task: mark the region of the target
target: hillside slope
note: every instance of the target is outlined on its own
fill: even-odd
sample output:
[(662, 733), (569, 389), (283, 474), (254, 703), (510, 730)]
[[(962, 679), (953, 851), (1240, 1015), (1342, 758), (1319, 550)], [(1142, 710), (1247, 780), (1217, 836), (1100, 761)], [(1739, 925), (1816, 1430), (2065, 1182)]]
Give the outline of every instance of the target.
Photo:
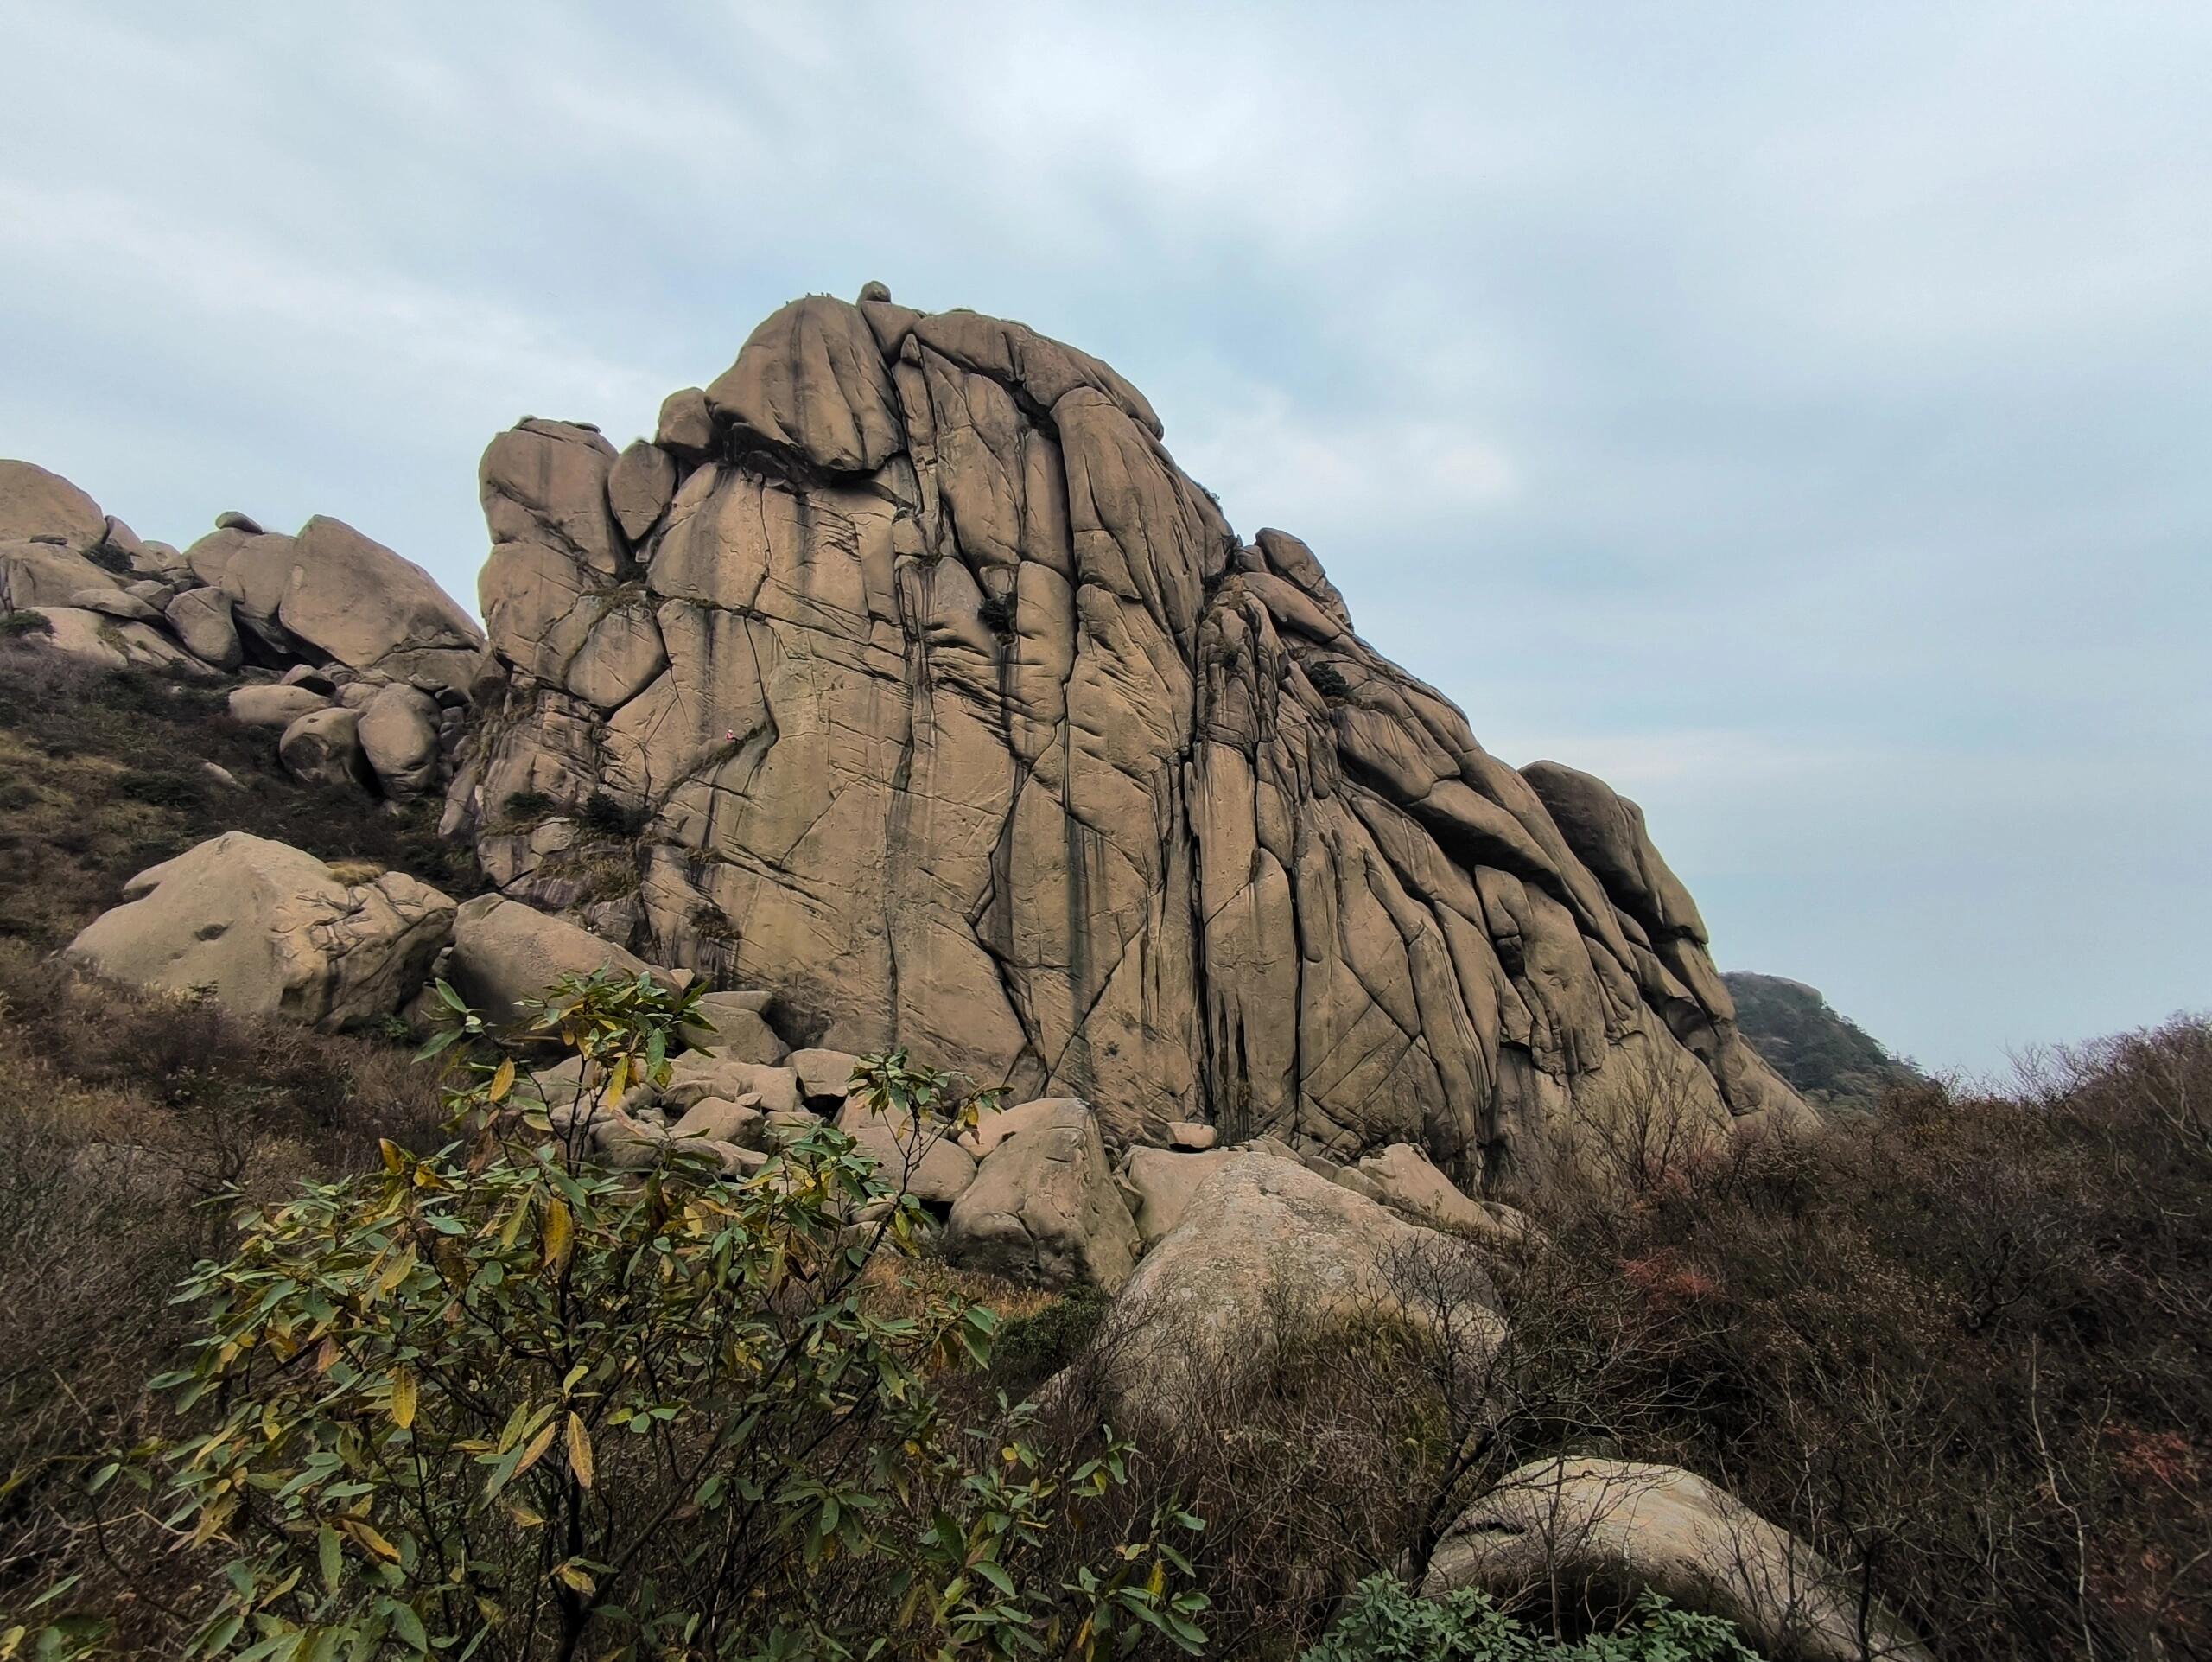
[(116, 668), (54, 649), (38, 636), (0, 637), (0, 939), (15, 938), (42, 950), (58, 949), (118, 897), (130, 877), (225, 831), (242, 830), (290, 844), (321, 857), (406, 871), (459, 898), (483, 887), (471, 850), (438, 836), (436, 802), (381, 802), (352, 786), (301, 781), (280, 764), (276, 732), (240, 723), (228, 714), (223, 689), (137, 668)]
[(1871, 1108), (1888, 1089), (1926, 1083), (1926, 1076), (1908, 1060), (1899, 1058), (1829, 1003), (1817, 988), (1785, 977), (1746, 971), (1728, 971), (1723, 977), (1735, 1001), (1739, 1030), (1763, 1058), (1807, 1100), (1822, 1107)]

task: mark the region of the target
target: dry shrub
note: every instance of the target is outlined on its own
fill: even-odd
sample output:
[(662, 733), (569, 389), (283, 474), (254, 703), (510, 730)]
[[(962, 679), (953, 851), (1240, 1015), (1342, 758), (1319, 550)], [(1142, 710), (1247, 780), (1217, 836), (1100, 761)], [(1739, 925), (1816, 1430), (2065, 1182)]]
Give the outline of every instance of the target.
[(1257, 1331), (1239, 1334), (1236, 1353), (1154, 1350), (1150, 1334), (1116, 1321), (1047, 1391), (1056, 1435), (1072, 1448), (1109, 1417), (1103, 1380), (1146, 1371), (1145, 1407), (1114, 1417), (1114, 1430), (1134, 1437), (1141, 1452), (1135, 1485), (1090, 1526), (1109, 1536), (1167, 1500), (1206, 1519), (1206, 1530), (1188, 1549), (1200, 1586), (1210, 1596), (1219, 1653), (1288, 1657), (1320, 1637), (1341, 1598), (1363, 1576), (1395, 1566), (1405, 1550), (1433, 1405), (1406, 1335), (1382, 1313), (1323, 1314), (1285, 1282), (1270, 1299)]
[(2202, 1656), (2212, 1644), (2212, 1149), (2204, 1135), (2212, 1089), (2212, 1022), (2180, 1017), (2162, 1028), (2038, 1058), (2013, 1096), (1977, 1095), (1932, 1084), (1892, 1091), (1876, 1114), (1840, 1120), (1796, 1142), (1755, 1137), (1659, 1164), (1624, 1206), (1617, 1183), (1563, 1181), (1534, 1200), (1559, 1252), (1632, 1291), (1663, 1341), (1643, 1347), (1605, 1394), (1643, 1405), (1633, 1452), (1711, 1475), (1845, 1568), (1865, 1599), (1897, 1605), (1946, 1657)]
[[(1210, 1520), (1194, 1560), (1227, 1655), (1289, 1656), (1319, 1637), (1340, 1595), (1376, 1570), (1417, 1577), (1440, 1531), (1516, 1465), (1560, 1452), (1676, 1464), (1709, 1478), (1815, 1548), (1870, 1637), (1888, 1606), (1948, 1659), (2179, 1658), (2212, 1655), (2212, 1161), (2202, 1137), (2212, 1092), (2212, 1023), (2183, 1018), (2161, 1028), (2044, 1058), (2012, 1098), (1920, 1085), (1802, 1138), (1669, 1139), (1664, 1112), (1619, 1121), (1618, 1161), (1525, 1196), (1548, 1242), (1517, 1258), (1441, 1242), (1385, 1264), (1354, 1317), (1279, 1297), (1235, 1365), (1203, 1357), (1151, 1375), (1160, 1410), (1128, 1427), (1146, 1455), (1133, 1509), (1172, 1495)], [(1095, 1430), (1112, 1354), (1094, 1352), (1054, 1389), (1069, 1437)], [(1486, 1300), (1503, 1328), (1494, 1347), (1460, 1347), (1439, 1335), (1438, 1315)], [(1589, 1625), (1592, 1611), (1561, 1605), (1530, 1612), (1563, 1633)]]
[[(48, 947), (62, 946), (102, 910), (116, 903), (128, 878), (225, 831), (241, 830), (293, 844), (321, 857), (409, 873), (460, 899), (478, 891), (483, 882), (469, 846), (438, 837), (436, 802), (387, 805), (351, 788), (308, 786), (289, 777), (277, 760), (276, 731), (233, 722), (221, 691), (141, 671), (108, 668), (31, 641), (0, 641), (0, 935)], [(206, 769), (215, 762), (239, 782), (226, 786)]]
[(168, 1296), (196, 1258), (220, 1251), (229, 1239), (228, 1209), (213, 1201), (232, 1185), (260, 1198), (287, 1192), (305, 1178), (372, 1162), (379, 1137), (424, 1148), (438, 1137), (435, 1081), (400, 1048), (374, 1039), (316, 1035), (282, 1022), (241, 1020), (203, 1001), (164, 997), (93, 977), (15, 941), (0, 940), (0, 1306), (11, 1318), (9, 1357), (0, 1383), (0, 1611), (69, 1574), (82, 1574), (88, 1602), (109, 1602), (123, 1618), (120, 1654), (169, 1655), (175, 1633), (162, 1612), (190, 1601), (192, 1569), (147, 1519), (86, 1495), (86, 1481), (112, 1451), (137, 1444), (162, 1423), (144, 1382), (172, 1365), (182, 1333)]

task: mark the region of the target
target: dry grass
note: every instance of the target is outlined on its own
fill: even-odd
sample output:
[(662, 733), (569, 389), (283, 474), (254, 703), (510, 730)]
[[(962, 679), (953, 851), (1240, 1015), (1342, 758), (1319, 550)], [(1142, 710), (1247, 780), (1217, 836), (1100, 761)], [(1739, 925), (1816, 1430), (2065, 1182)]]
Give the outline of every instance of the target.
[(16, 942), (0, 941), (0, 1308), (9, 1313), (10, 1342), (0, 1385), (0, 1611), (69, 1573), (124, 1615), (125, 1647), (140, 1633), (148, 1655), (165, 1654), (159, 1607), (188, 1601), (189, 1570), (152, 1522), (108, 1497), (102, 1511), (86, 1500), (84, 1480), (111, 1451), (141, 1442), (163, 1413), (143, 1382), (171, 1366), (183, 1334), (167, 1296), (196, 1258), (222, 1251), (228, 1239), (227, 1209), (215, 1200), (233, 1187), (255, 1198), (274, 1197), (308, 1178), (372, 1161), (378, 1137), (427, 1147), (439, 1137), (435, 1079), (395, 1047), (365, 1038), (327, 1037), (271, 1022), (243, 1022), (207, 1004), (99, 981)]
[[(323, 858), (408, 872), (461, 899), (483, 885), (470, 849), (436, 836), (437, 804), (426, 801), (397, 812), (357, 792), (303, 786), (283, 772), (276, 755), (276, 731), (233, 723), (221, 691), (132, 671), (105, 670), (32, 640), (0, 640), (0, 935), (49, 948), (65, 944), (99, 912), (114, 904), (129, 877), (224, 831), (238, 829), (294, 844)], [(226, 786), (206, 767), (215, 762), (239, 782)]]

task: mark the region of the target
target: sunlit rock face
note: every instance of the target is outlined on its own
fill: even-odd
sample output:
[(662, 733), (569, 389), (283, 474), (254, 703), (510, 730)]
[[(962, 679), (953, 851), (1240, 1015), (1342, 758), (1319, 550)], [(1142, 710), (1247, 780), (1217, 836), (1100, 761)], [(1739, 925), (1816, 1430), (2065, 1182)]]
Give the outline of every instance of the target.
[[(903, 309), (871, 291), (856, 305), (809, 296), (772, 315), (718, 379), (669, 398), (656, 437), (620, 452), (590, 427), (531, 419), (492, 443), (480, 478), (493, 543), (480, 593), (499, 670), (450, 807), (507, 892), (585, 914), (648, 959), (774, 994), (790, 1041), (862, 1054), (896, 1045), (1027, 1096), (1082, 1096), (1123, 1137), (1204, 1118), (1236, 1137), (1268, 1131), (1341, 1154), (1410, 1140), (1465, 1182), (1541, 1165), (1563, 1130), (1655, 1094), (1707, 1128), (1803, 1109), (1740, 1041), (1694, 906), (1649, 842), (1638, 812), (1592, 778), (1549, 763), (1517, 772), (1481, 749), (1459, 710), (1356, 636), (1344, 602), (1305, 544), (1271, 530), (1244, 544), (1168, 453), (1146, 398), (1105, 364), (1011, 322)], [(635, 893), (588, 899), (574, 880), (577, 840), (614, 823)]]

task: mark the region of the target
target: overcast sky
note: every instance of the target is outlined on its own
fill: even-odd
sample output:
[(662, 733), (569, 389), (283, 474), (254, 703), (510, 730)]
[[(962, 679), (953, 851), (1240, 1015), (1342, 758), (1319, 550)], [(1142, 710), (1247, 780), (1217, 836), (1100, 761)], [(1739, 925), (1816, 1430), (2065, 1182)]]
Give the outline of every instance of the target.
[(709, 379), (784, 299), (881, 280), (905, 302), (1010, 315), (1106, 357), (1151, 396), (1179, 462), (1218, 492), (1240, 532), (1278, 524), (1315, 545), (1370, 640), (1456, 697), (1491, 750), (1590, 767), (1635, 798), (1711, 923), (1719, 962), (1808, 979), (1879, 1037), (1931, 1066), (1995, 1069), (2010, 1049), (2150, 1022), (2212, 991), (2212, 6), (1755, 3), (1336, 8), (1084, 5), (118, 4), (1, 0), (0, 451), (56, 468), (143, 533), (185, 544), (230, 506), (282, 526), (333, 513), (404, 551), (470, 602), (485, 545), (474, 466), (490, 435), (525, 414), (596, 420), (618, 443), (646, 430), (665, 392)]

